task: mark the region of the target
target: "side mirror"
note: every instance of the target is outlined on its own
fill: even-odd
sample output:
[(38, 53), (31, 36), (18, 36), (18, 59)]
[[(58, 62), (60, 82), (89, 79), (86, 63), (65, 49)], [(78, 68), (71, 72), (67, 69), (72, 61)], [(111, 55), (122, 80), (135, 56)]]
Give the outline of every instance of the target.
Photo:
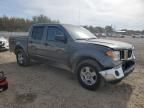
[(55, 38), (56, 41), (58, 41), (66, 43), (66, 37), (63, 35), (57, 35)]

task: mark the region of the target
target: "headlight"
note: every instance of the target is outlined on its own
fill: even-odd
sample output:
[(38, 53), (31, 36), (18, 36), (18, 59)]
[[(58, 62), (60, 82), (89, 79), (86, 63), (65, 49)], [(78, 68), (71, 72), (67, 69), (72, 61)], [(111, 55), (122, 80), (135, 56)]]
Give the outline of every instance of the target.
[(110, 50), (106, 52), (106, 55), (110, 57), (115, 61), (121, 60), (120, 59), (120, 52), (118, 51), (114, 51)]

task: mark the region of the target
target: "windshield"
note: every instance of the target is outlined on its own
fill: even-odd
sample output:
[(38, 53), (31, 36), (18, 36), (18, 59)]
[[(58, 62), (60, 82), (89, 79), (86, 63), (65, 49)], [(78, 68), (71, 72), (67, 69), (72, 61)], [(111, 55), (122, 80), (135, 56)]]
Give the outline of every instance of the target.
[(66, 28), (74, 40), (79, 40), (92, 39), (96, 39), (96, 36), (94, 35), (86, 29), (82, 27), (78, 26), (66, 26)]

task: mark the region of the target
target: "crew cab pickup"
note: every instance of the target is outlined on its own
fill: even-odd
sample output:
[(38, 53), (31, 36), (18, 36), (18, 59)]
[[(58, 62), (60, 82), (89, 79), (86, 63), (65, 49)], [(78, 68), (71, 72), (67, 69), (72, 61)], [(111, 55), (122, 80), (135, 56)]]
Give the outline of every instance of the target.
[(43, 62), (55, 62), (59, 64), (62, 64), (68, 67), (71, 71), (77, 75), (78, 80), (82, 86), (83, 87), (91, 90), (95, 90), (99, 85), (102, 79), (104, 79), (108, 82), (114, 83), (118, 83), (130, 73), (133, 72), (135, 64), (135, 57), (133, 52), (134, 48), (134, 46), (130, 44), (118, 41), (101, 39), (98, 38), (84, 28), (79, 26), (64, 24), (33, 24), (29, 31), (29, 35), (28, 36), (18, 37), (10, 37), (9, 39), (9, 43), (10, 51), (15, 53), (16, 55), (17, 63), (21, 66), (25, 66), (29, 65), (31, 60), (35, 60)]

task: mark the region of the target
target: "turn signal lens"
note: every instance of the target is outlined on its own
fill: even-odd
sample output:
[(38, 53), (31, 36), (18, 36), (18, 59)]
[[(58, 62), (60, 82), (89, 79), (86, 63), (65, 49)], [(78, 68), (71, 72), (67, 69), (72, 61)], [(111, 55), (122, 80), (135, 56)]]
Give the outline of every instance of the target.
[(106, 55), (109, 56), (113, 58), (114, 57), (113, 52), (112, 50), (109, 51), (108, 52), (107, 50)]
[(118, 51), (114, 51), (110, 50), (106, 52), (106, 55), (110, 57), (114, 60), (116, 60), (114, 61), (120, 60), (120, 52)]

